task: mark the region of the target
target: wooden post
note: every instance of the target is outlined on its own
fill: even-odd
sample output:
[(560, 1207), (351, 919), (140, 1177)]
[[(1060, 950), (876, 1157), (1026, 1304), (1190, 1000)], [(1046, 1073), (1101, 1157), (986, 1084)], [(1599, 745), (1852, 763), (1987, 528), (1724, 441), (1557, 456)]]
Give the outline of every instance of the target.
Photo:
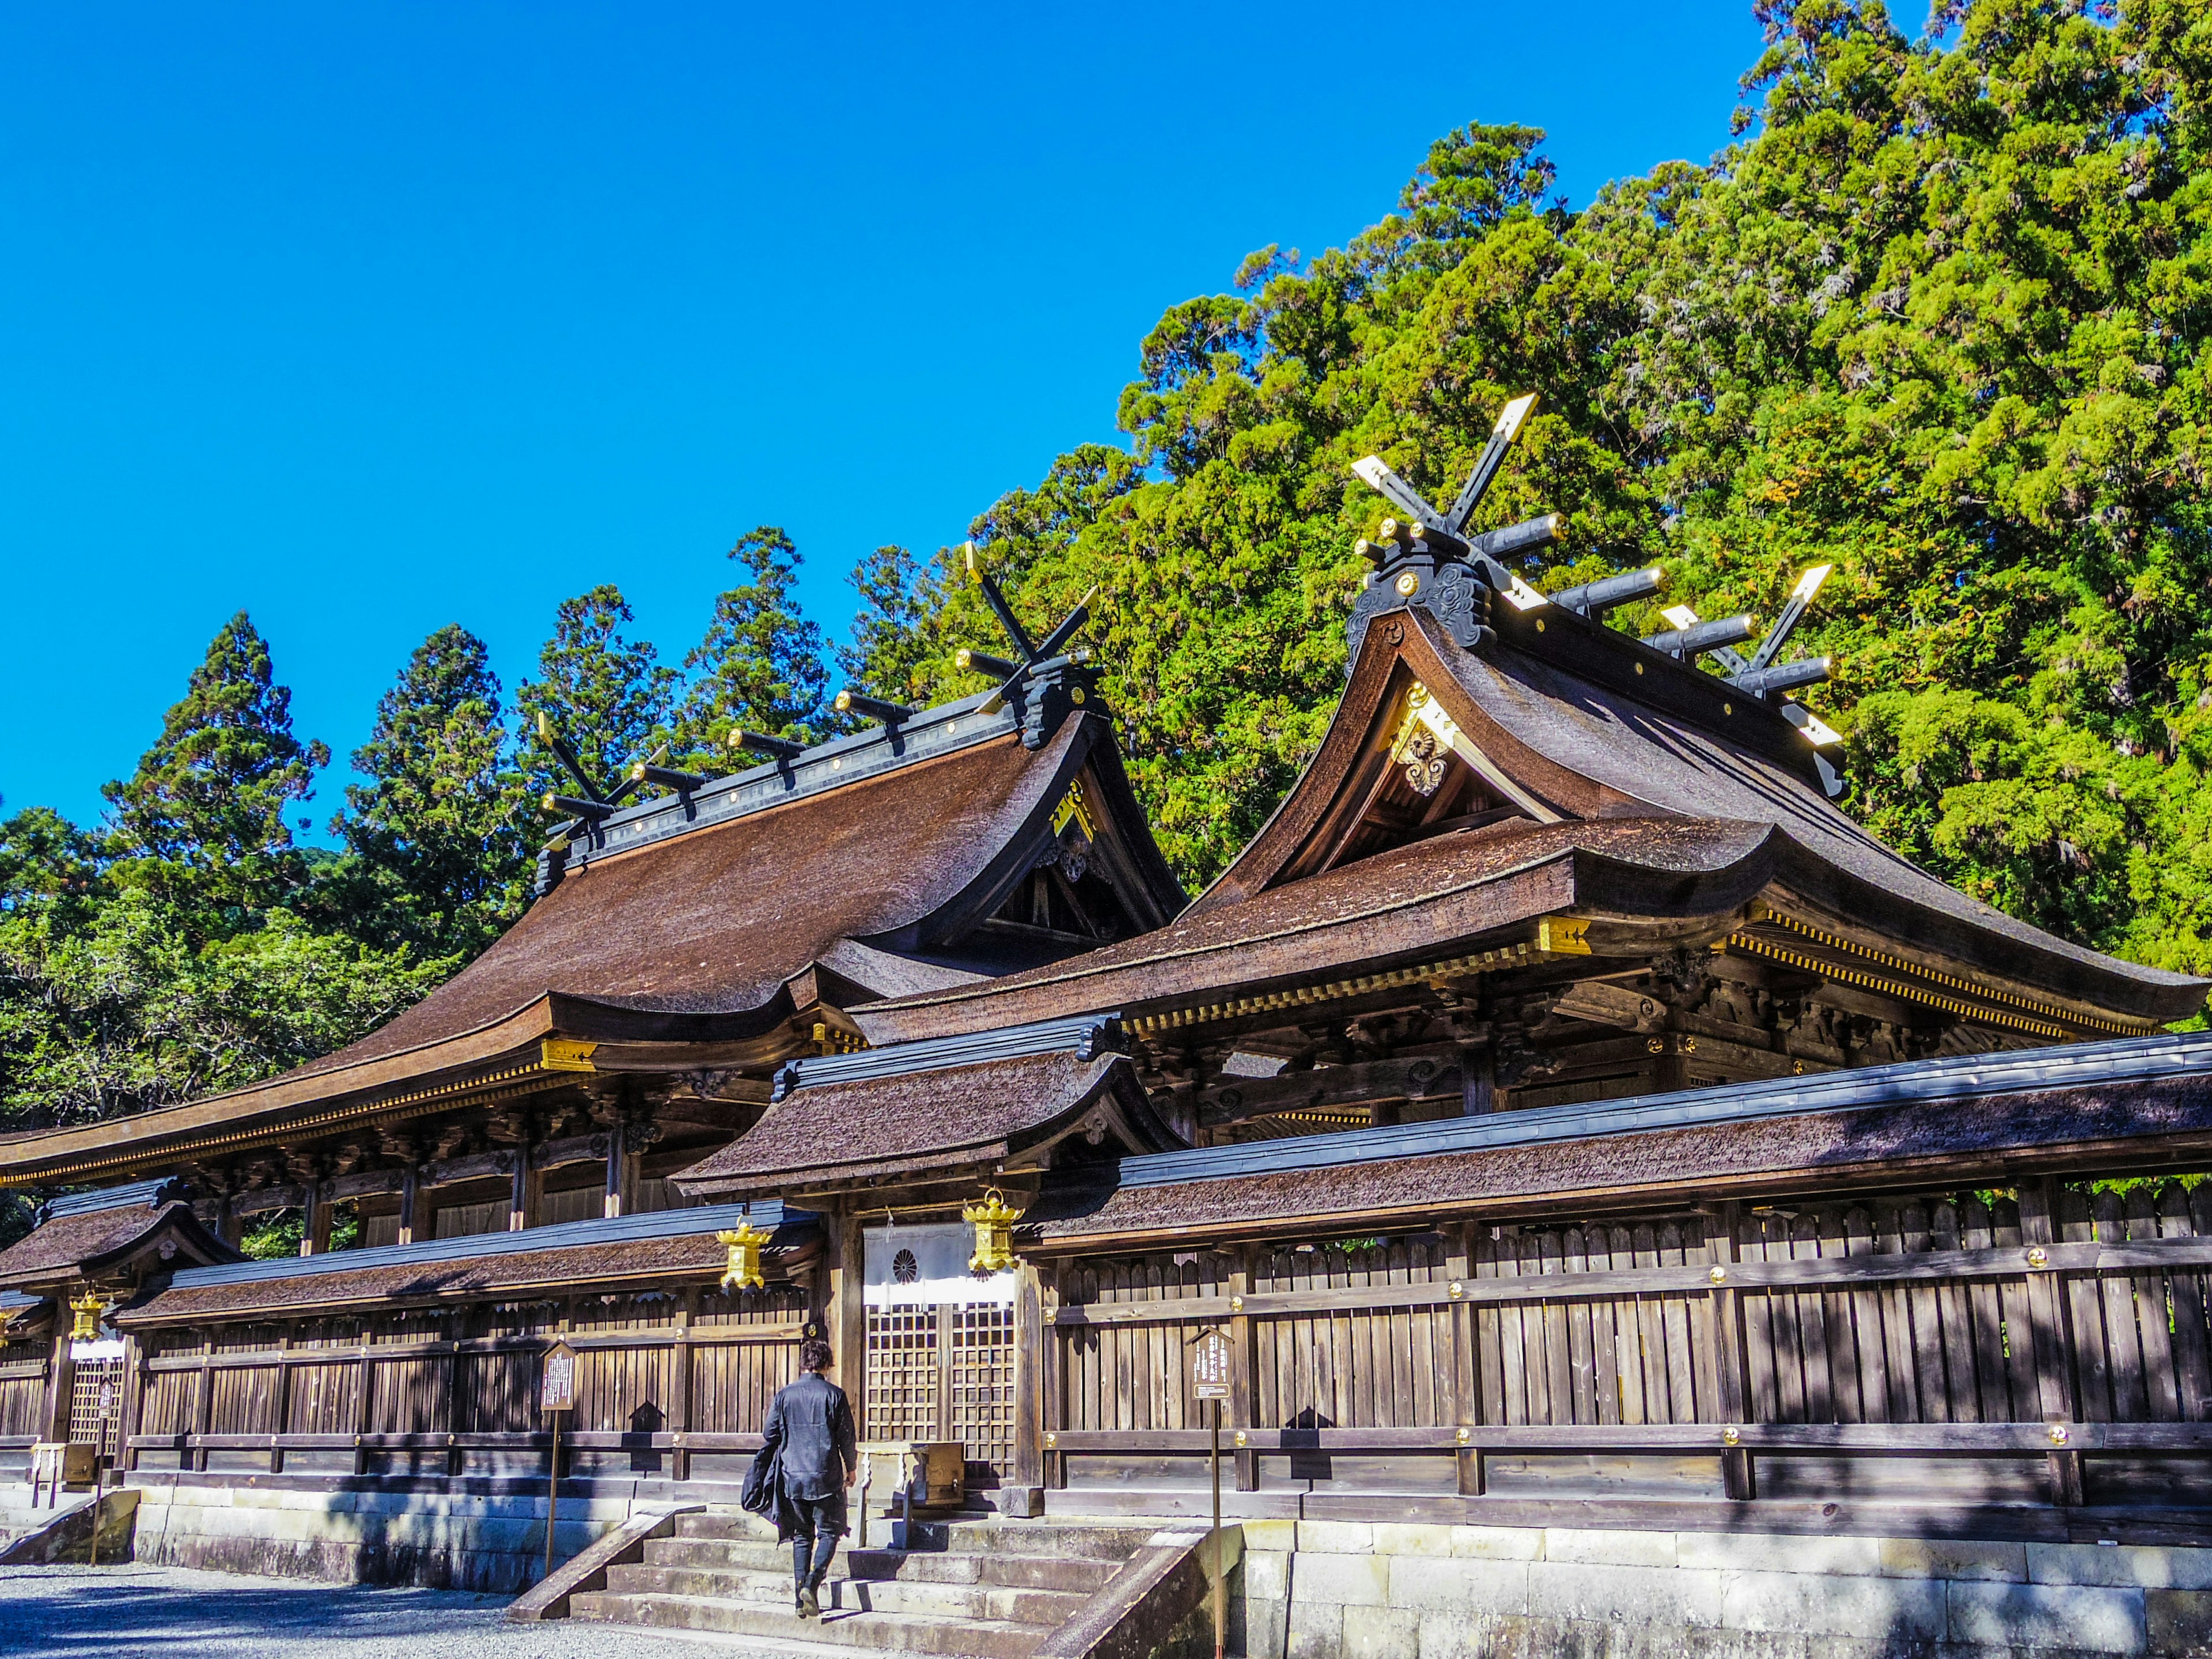
[(525, 1231), (532, 1224), (538, 1192), (542, 1187), (542, 1172), (532, 1169), (528, 1148), (519, 1146), (514, 1150), (514, 1163), (507, 1231)]
[[(690, 1339), (696, 1312), (699, 1291), (695, 1287), (684, 1291), (676, 1315), (676, 1339), (671, 1352), (670, 1404), (667, 1417), (668, 1429), (680, 1441), (691, 1427), (694, 1376), (694, 1352)], [(671, 1477), (678, 1481), (690, 1480), (690, 1452), (679, 1444), (672, 1453)]]
[[(1453, 1369), (1451, 1395), (1455, 1427), (1473, 1430), (1480, 1415), (1475, 1328), (1472, 1307), (1463, 1297), (1451, 1307)], [(1473, 1221), (1446, 1229), (1448, 1280), (1466, 1285), (1472, 1283)], [(1464, 1496), (1481, 1496), (1486, 1487), (1481, 1449), (1468, 1446), (1456, 1453), (1458, 1491)]]
[(330, 1206), (325, 1195), (323, 1183), (315, 1179), (302, 1182), (302, 1237), (299, 1253), (303, 1257), (328, 1252), (331, 1229)]
[[(2029, 1270), (2027, 1288), (2039, 1406), (2045, 1423), (2069, 1426), (2075, 1419), (2073, 1353), (2063, 1289), (2055, 1273)], [(2021, 1241), (2024, 1249), (2056, 1243), (2059, 1184), (2054, 1177), (2041, 1177), (2022, 1182), (2017, 1189)], [(2054, 1448), (2047, 1455), (2051, 1503), (2059, 1507), (2080, 1506), (2083, 1501), (2081, 1456), (2077, 1451)]]
[(74, 1389), (74, 1362), (71, 1352), (71, 1319), (67, 1291), (56, 1294), (56, 1315), (48, 1370), (46, 1397), (43, 1404), (41, 1439), (51, 1443), (65, 1443), (69, 1440)]
[(1489, 1045), (1462, 1047), (1460, 1051), (1462, 1091), (1462, 1115), (1486, 1115), (1495, 1110), (1494, 1053)]
[(1223, 1573), (1220, 1455), (1222, 1401), (1218, 1398), (1212, 1399), (1210, 1466), (1212, 1496), (1212, 1541), (1213, 1580), (1211, 1596), (1214, 1637), (1214, 1659), (1224, 1659), (1225, 1642), (1225, 1588)]
[[(283, 1473), (284, 1455), (281, 1444), (282, 1437), (288, 1432), (290, 1396), (295, 1367), (280, 1358), (272, 1393), (272, 1431), (269, 1468), (271, 1474)], [(289, 1352), (292, 1346), (292, 1334), (288, 1328), (277, 1338), (277, 1346), (281, 1353)]]
[(872, 1434), (866, 1414), (866, 1353), (864, 1243), (860, 1217), (840, 1207), (824, 1218), (827, 1263), (825, 1336), (832, 1346), (834, 1365), (852, 1404), (859, 1439), (866, 1440)]
[(1013, 1451), (1010, 1485), (1029, 1489), (1043, 1485), (1042, 1431), (1042, 1346), (1054, 1338), (1043, 1325), (1037, 1270), (1032, 1264), (1020, 1261), (1015, 1270), (1013, 1389)]
[(358, 1395), (356, 1409), (356, 1446), (355, 1474), (361, 1475), (368, 1474), (368, 1452), (363, 1441), (372, 1431), (374, 1421), (374, 1360), (364, 1337), (364, 1350), (358, 1363), (357, 1382)]
[[(202, 1340), (193, 1421), (192, 1434), (202, 1440), (211, 1431), (212, 1411), (212, 1337)], [(188, 1457), (188, 1467), (196, 1471), (204, 1471), (208, 1466), (208, 1450), (204, 1443), (192, 1447)]]
[[(1728, 1283), (1725, 1275), (1737, 1260), (1736, 1237), (1741, 1218), (1741, 1206), (1732, 1200), (1714, 1206), (1709, 1213), (1706, 1241), (1709, 1261), (1723, 1277), (1714, 1281), (1711, 1297), (1716, 1345), (1715, 1364), (1718, 1410), (1725, 1424), (1741, 1425), (1747, 1419), (1749, 1398), (1741, 1292)], [(1756, 1496), (1755, 1471), (1749, 1450), (1734, 1446), (1721, 1452), (1724, 1495), (1730, 1500), (1748, 1501)]]
[[(1249, 1316), (1240, 1310), (1233, 1312), (1229, 1325), (1231, 1352), (1231, 1413), (1233, 1428), (1248, 1430), (1257, 1426), (1253, 1383), (1255, 1372), (1255, 1325)], [(1251, 1247), (1239, 1248), (1227, 1285), (1234, 1306), (1250, 1293), (1253, 1276)], [(1248, 1448), (1233, 1451), (1235, 1489), (1243, 1492), (1259, 1489), (1257, 1453)]]
[(607, 1131), (607, 1152), (603, 1201), (603, 1217), (610, 1218), (619, 1217), (625, 1212), (625, 1170), (628, 1160), (628, 1139), (624, 1120), (618, 1115)]
[(137, 1467), (137, 1454), (131, 1449), (131, 1439), (139, 1432), (147, 1376), (144, 1344), (134, 1332), (125, 1334), (125, 1352), (121, 1376), (122, 1395), (118, 1421), (116, 1464), (118, 1473), (130, 1471)]
[(416, 1241), (419, 1221), (419, 1202), (421, 1188), (421, 1170), (419, 1164), (411, 1161), (404, 1168), (399, 1197), (399, 1206), (396, 1242), (400, 1244), (411, 1244)]

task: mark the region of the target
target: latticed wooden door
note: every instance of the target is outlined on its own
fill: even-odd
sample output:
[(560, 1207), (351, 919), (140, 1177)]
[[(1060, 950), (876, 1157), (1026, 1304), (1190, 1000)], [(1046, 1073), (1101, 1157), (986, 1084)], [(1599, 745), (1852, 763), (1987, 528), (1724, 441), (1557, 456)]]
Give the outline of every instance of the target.
[(119, 1358), (77, 1360), (74, 1365), (70, 1428), (70, 1443), (93, 1445), (102, 1457), (113, 1457), (118, 1449), (124, 1361)]
[(1012, 1458), (1014, 1403), (1014, 1309), (1004, 1304), (878, 1306), (868, 1310), (867, 1433), (871, 1439), (961, 1443), (969, 1462), (988, 1465), (1000, 1479)]

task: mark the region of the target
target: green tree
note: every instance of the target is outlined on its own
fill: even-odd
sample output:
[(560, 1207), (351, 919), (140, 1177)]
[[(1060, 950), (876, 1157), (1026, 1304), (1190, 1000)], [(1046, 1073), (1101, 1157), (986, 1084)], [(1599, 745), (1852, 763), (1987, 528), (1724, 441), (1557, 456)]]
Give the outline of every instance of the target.
[(538, 732), (538, 716), (545, 715), (573, 749), (598, 787), (612, 788), (631, 763), (672, 737), (672, 726), (680, 678), (676, 671), (660, 664), (652, 643), (628, 639), (622, 630), (633, 621), (632, 611), (617, 586), (605, 583), (559, 605), (554, 634), (538, 653), (539, 678), (520, 684), (515, 700), (522, 720), (516, 744), (527, 796), (533, 802), (548, 790), (574, 795), (576, 787)]
[(778, 526), (761, 526), (744, 535), (728, 553), (744, 577), (718, 596), (705, 637), (684, 660), (692, 679), (678, 724), (678, 746), (693, 763), (713, 772), (729, 769), (726, 735), (737, 726), (810, 741), (822, 720), (829, 690), (821, 629), (800, 612), (795, 590), (800, 556), (789, 536)]
[[(880, 545), (855, 565), (848, 580), (861, 599), (853, 625), (851, 643), (837, 648), (838, 665), (850, 684), (893, 701), (927, 700), (933, 684), (940, 678), (943, 665), (935, 662), (927, 625), (945, 604), (947, 582), (901, 545)], [(939, 553), (940, 564), (950, 556)]]
[(516, 778), (507, 769), (501, 687), (482, 641), (456, 624), (435, 630), (414, 651), (394, 686), (381, 697), (370, 738), (352, 757), (354, 769), (370, 781), (347, 788), (349, 808), (331, 823), (351, 854), (320, 884), (339, 893), (349, 931), (367, 942), (413, 945), (423, 956), (473, 957), (520, 913), (531, 852), (521, 826), (532, 817)]
[(313, 773), (330, 760), (326, 745), (297, 741), (291, 729), (289, 689), (274, 683), (269, 648), (242, 611), (220, 629), (188, 682), (186, 696), (167, 712), (161, 734), (131, 777), (104, 787), (110, 810), (109, 841), (116, 880), (177, 905), (179, 919), (194, 939), (222, 937), (249, 927), (255, 914), (282, 901), (301, 881), (307, 869), (286, 822), (287, 809), (312, 797)]

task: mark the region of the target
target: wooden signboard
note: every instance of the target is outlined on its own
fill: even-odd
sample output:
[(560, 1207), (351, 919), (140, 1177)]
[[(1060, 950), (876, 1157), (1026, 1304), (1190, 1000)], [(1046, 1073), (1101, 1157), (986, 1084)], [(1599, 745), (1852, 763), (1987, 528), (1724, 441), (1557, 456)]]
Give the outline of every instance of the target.
[(542, 1413), (565, 1412), (574, 1410), (576, 1353), (563, 1340), (556, 1340), (545, 1352), (543, 1358), (540, 1407)]
[(1230, 1345), (1224, 1333), (1216, 1329), (1204, 1332), (1193, 1345), (1191, 1357), (1191, 1377), (1195, 1398), (1200, 1400), (1218, 1400), (1229, 1398), (1231, 1391)]

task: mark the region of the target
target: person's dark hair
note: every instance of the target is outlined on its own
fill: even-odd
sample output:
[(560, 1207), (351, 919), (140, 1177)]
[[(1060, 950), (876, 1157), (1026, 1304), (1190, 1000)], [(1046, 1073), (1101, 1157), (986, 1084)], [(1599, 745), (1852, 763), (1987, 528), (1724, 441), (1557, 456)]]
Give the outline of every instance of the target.
[(833, 1364), (833, 1350), (827, 1341), (819, 1338), (809, 1338), (802, 1342), (799, 1351), (799, 1365), (803, 1371), (821, 1371)]

